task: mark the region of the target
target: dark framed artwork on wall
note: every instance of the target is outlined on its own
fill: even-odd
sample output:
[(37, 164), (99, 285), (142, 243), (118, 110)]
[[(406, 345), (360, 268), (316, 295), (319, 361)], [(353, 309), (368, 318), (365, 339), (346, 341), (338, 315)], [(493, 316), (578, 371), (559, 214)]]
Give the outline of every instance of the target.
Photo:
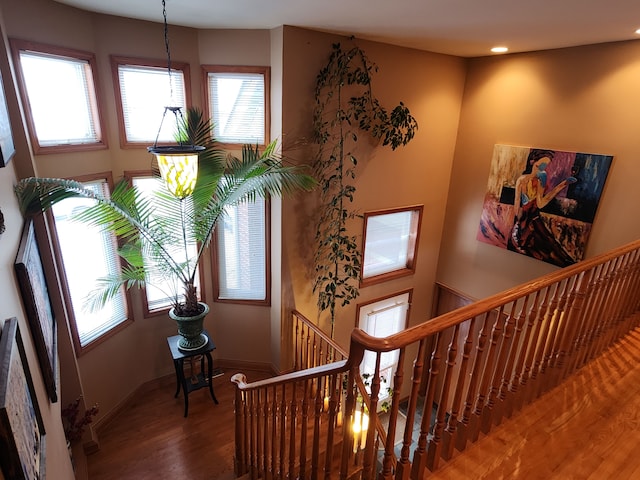
[(5, 167), (9, 162), (15, 153), (15, 147), (13, 141), (11, 126), (10, 124), (6, 99), (3, 84), (2, 77), (0, 74), (0, 153), (0, 167)]
[(34, 225), (32, 220), (27, 220), (24, 227), (15, 264), (15, 269), (27, 317), (42, 373), (44, 382), (52, 402), (57, 402), (57, 325), (52, 309), (43, 267), (36, 239)]
[(4, 373), (0, 378), (0, 445), (0, 465), (4, 478), (19, 480), (40, 480), (45, 478), (45, 431), (26, 357), (17, 320), (15, 317), (5, 321), (0, 338), (0, 370)]
[(505, 145), (495, 145), (480, 224), (477, 234), (477, 240), (564, 268), (583, 259), (592, 227), (613, 159), (611, 155), (567, 151)]

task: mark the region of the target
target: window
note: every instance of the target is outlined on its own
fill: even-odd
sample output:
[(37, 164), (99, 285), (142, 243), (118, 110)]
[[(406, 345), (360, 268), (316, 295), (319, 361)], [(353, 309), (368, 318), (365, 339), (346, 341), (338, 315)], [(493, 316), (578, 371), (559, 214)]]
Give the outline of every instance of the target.
[(411, 207), (364, 213), (364, 247), (361, 286), (369, 285), (402, 276), (412, 274), (415, 270), (415, 261), (423, 206)]
[[(170, 111), (163, 120), (164, 106), (178, 106), (185, 110), (190, 103), (189, 76), (189, 68), (187, 63), (172, 62), (171, 75), (169, 75), (166, 62), (144, 60), (112, 56), (112, 70), (117, 101), (117, 107), (120, 129), (121, 146), (147, 146), (153, 144), (157, 136), (158, 143), (173, 143), (175, 135), (175, 118)], [(162, 129), (159, 131), (162, 122)]]
[(28, 125), (34, 150), (37, 154), (106, 148), (106, 141), (103, 137), (103, 129), (98, 107), (97, 92), (97, 77), (95, 56), (91, 53), (12, 39), (11, 44)]
[(270, 289), (269, 274), (270, 270), (269, 241), (269, 218), (268, 212), (270, 201), (256, 197), (255, 201), (243, 203), (227, 208), (216, 228), (215, 252), (213, 256), (214, 266), (218, 281), (215, 282), (216, 300), (222, 302), (244, 303), (270, 305)]
[(207, 87), (207, 104), (213, 127), (213, 136), (219, 142), (225, 144), (252, 144), (264, 145), (268, 143), (269, 117), (269, 67), (255, 67), (203, 66), (203, 71), (205, 76), (204, 83)]
[[(373, 337), (384, 338), (399, 332), (407, 328), (409, 319), (409, 310), (411, 302), (412, 290), (408, 290), (370, 303), (358, 306), (358, 327)], [(398, 366), (399, 350), (382, 353), (380, 359), (380, 379), (379, 406), (382, 407), (382, 403), (390, 397), (390, 393), (393, 383), (393, 377)], [(361, 367), (361, 375), (368, 376), (367, 383), (371, 385), (371, 375), (375, 372), (376, 360), (376, 353), (369, 351), (365, 351)]]
[[(173, 283), (170, 279), (160, 277), (156, 275), (147, 279), (147, 283), (144, 289), (144, 300), (146, 304), (145, 315), (163, 312), (169, 309), (172, 304), (173, 292), (182, 293), (182, 287)], [(133, 185), (139, 189), (143, 194), (151, 196), (161, 185), (162, 180), (149, 174), (126, 172), (126, 176), (129, 178)], [(184, 252), (180, 249), (175, 252), (171, 252), (172, 257), (181, 261), (185, 260)], [(197, 244), (188, 244), (188, 254), (191, 258), (197, 254)], [(202, 299), (202, 292), (200, 287), (202, 283), (199, 272), (196, 275), (196, 280), (195, 285), (198, 290), (198, 294)]]
[[(79, 352), (127, 321), (127, 307), (124, 289), (101, 310), (89, 313), (83, 306), (87, 295), (96, 287), (97, 279), (119, 272), (120, 266), (116, 240), (113, 235), (82, 223), (71, 220), (71, 216), (78, 210), (92, 205), (92, 199), (69, 198), (57, 203), (52, 209), (55, 222), (54, 243), (59, 251), (57, 255), (60, 270), (64, 272), (63, 289), (71, 320), (74, 339)], [(109, 195), (110, 174), (95, 178), (88, 177), (78, 178), (89, 188), (104, 195)]]

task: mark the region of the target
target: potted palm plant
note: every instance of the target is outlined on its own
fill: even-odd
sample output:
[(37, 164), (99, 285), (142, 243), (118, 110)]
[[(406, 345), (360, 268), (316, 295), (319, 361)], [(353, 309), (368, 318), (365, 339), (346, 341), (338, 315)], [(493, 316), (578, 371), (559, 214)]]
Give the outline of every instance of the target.
[[(315, 181), (302, 167), (285, 165), (277, 155), (275, 142), (261, 151), (255, 146), (244, 145), (240, 159), (221, 150), (211, 136), (211, 124), (198, 109), (189, 109), (179, 127), (177, 135), (180, 140), (205, 147), (198, 155), (198, 178), (192, 192), (187, 195), (173, 195), (159, 177), (160, 184), (151, 197), (122, 179), (115, 187), (110, 197), (102, 196), (73, 180), (52, 178), (25, 178), (14, 187), (21, 209), (26, 216), (46, 211), (59, 201), (76, 196), (94, 200), (93, 205), (75, 214), (75, 220), (115, 233), (119, 240), (119, 254), (123, 262), (118, 274), (100, 279), (87, 301), (89, 308), (96, 309), (106, 304), (121, 288), (142, 287), (156, 280), (169, 280), (172, 285), (170, 317), (178, 321), (178, 332), (182, 337), (178, 346), (184, 350), (195, 350), (207, 342), (202, 333), (202, 322), (209, 306), (199, 301), (195, 278), (199, 261), (211, 240), (218, 222), (225, 213), (225, 208), (260, 196), (275, 195), (313, 188)], [(196, 254), (176, 254), (176, 252), (189, 252), (188, 245), (197, 245)]]

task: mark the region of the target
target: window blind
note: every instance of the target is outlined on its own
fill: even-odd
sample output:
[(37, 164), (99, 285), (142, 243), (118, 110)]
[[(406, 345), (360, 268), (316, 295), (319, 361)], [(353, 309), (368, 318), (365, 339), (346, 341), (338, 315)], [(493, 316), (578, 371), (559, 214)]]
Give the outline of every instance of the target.
[(91, 67), (88, 61), (28, 51), (20, 51), (20, 64), (26, 87), (30, 110), (38, 143), (42, 146), (95, 143), (100, 141), (98, 122), (94, 115), (95, 96)]
[(256, 198), (255, 201), (242, 203), (225, 209), (225, 214), (217, 228), (218, 287), (219, 291), (218, 298), (223, 299), (246, 300), (265, 300), (267, 295), (266, 288), (266, 233), (265, 202), (264, 198)]
[(263, 74), (256, 73), (210, 72), (208, 76), (210, 105), (209, 106), (214, 127), (214, 138), (221, 143), (260, 144), (265, 144), (265, 79)]
[[(175, 141), (176, 125), (175, 118), (171, 112), (167, 112), (167, 116), (163, 120), (164, 106), (178, 106), (186, 110), (186, 101), (184, 75), (181, 70), (173, 70), (170, 77), (168, 70), (157, 67), (130, 65), (119, 65), (118, 70), (124, 126), (126, 137), (129, 142), (142, 142), (153, 143), (158, 136), (158, 142), (171, 142)], [(162, 128), (158, 134), (162, 120)]]
[[(73, 214), (92, 205), (92, 199), (69, 198), (57, 203), (53, 208), (56, 230), (76, 326), (81, 346), (85, 346), (127, 319), (126, 302), (123, 289), (99, 311), (90, 312), (85, 309), (86, 297), (96, 286), (99, 278), (118, 273), (120, 266), (115, 237), (109, 233), (101, 231), (96, 227), (91, 227), (72, 220)], [(85, 183), (86, 187), (105, 195), (109, 193), (106, 181)]]

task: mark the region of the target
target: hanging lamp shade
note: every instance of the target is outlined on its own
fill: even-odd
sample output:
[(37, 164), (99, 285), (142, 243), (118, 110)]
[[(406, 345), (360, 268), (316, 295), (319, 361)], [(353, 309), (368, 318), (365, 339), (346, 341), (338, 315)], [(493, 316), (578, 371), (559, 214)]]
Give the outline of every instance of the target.
[(198, 168), (198, 156), (199, 152), (203, 151), (205, 147), (193, 145), (177, 145), (173, 146), (158, 146), (148, 147), (148, 151), (155, 155), (161, 175), (169, 191), (176, 197), (181, 199), (187, 197), (193, 192), (197, 180)]
[[(165, 106), (164, 111), (156, 139), (153, 146), (146, 149), (156, 157), (160, 173), (170, 193), (180, 199), (187, 197), (193, 192), (196, 184), (198, 172), (198, 154), (203, 151), (206, 147), (184, 143), (181, 127), (185, 124), (180, 106)], [(158, 146), (158, 140), (167, 111), (173, 113), (176, 124), (176, 130), (179, 144), (170, 146)], [(173, 90), (171, 60), (168, 32), (168, 25), (166, 11), (166, 1), (162, 0), (164, 27), (164, 37), (167, 56), (167, 68), (170, 91), (170, 98), (173, 99)]]

